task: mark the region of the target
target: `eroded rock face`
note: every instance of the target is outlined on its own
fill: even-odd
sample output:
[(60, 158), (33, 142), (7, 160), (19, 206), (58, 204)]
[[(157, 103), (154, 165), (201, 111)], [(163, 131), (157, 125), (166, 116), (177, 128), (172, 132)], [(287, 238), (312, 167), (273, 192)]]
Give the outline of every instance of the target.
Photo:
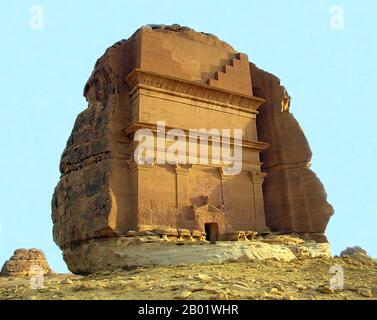
[(368, 255), (366, 251), (360, 247), (359, 246), (355, 246), (353, 247), (349, 247), (342, 251), (340, 254), (341, 257), (347, 256), (351, 256), (359, 254), (366, 255)]
[(220, 242), (215, 245), (203, 242), (195, 244), (188, 242), (181, 242), (179, 246), (174, 242), (164, 241), (158, 237), (146, 236), (135, 238), (119, 238), (97, 239), (69, 249), (64, 252), (71, 258), (67, 259), (69, 269), (79, 274), (93, 273), (103, 270), (112, 270), (138, 266), (144, 266), (165, 265), (178, 266), (196, 264), (221, 264), (231, 262), (244, 262), (269, 260), (282, 261), (289, 261), (299, 258), (317, 258), (330, 256), (328, 243), (303, 242), (299, 239), (286, 237), (283, 242), (280, 238), (270, 243), (259, 241)]
[(46, 275), (52, 272), (49, 266), (44, 254), (42, 250), (36, 249), (18, 249), (14, 251), (14, 255), (8, 260), (4, 264), (1, 270), (1, 275), (8, 276), (13, 276), (26, 277), (43, 274)]
[[(249, 64), (247, 55), (238, 52), (228, 44), (213, 36), (175, 25), (171, 26), (151, 26), (140, 28), (129, 40), (123, 40), (111, 46), (97, 62), (83, 92), (89, 105), (77, 118), (60, 163), (61, 178), (55, 190), (52, 201), (53, 237), (62, 251), (71, 272), (91, 270), (96, 263), (92, 255), (85, 257), (85, 247), (95, 239), (120, 237), (128, 234), (161, 229), (184, 230), (191, 235), (195, 230), (202, 238), (205, 226), (211, 225), (214, 240), (226, 240), (232, 235), (262, 233), (270, 231), (305, 233), (308, 239), (321, 239), (333, 210), (326, 200), (326, 194), (320, 181), (309, 168), (311, 153), (308, 143), (298, 123), (289, 111), (290, 97), (276, 77)], [(157, 120), (165, 120), (171, 128), (201, 128), (215, 125), (221, 128), (240, 128), (244, 129), (243, 146), (243, 172), (233, 180), (224, 176), (222, 167), (202, 168), (198, 166), (137, 166), (133, 160), (135, 130), (152, 126)], [(180, 237), (188, 237), (181, 232)]]
[(290, 103), (290, 98), (284, 87), (280, 85), (280, 80), (275, 76), (258, 68), (253, 64), (249, 64), (253, 80), (254, 94), (267, 100), (259, 109), (259, 114), (257, 118), (257, 127), (259, 140), (270, 143), (270, 148), (262, 152), (261, 159), (263, 163), (263, 169), (267, 174), (263, 186), (266, 217), (266, 223), (273, 231), (307, 233), (324, 233), (330, 217), (333, 213), (333, 208), (327, 201), (327, 195), (322, 184), (310, 167), (310, 163), (312, 155), (308, 142), (298, 122), (289, 111)]
[(340, 253), (340, 257), (346, 261), (350, 262), (351, 261), (353, 262), (352, 263), (370, 266), (376, 265), (377, 261), (368, 255), (367, 251), (358, 246), (353, 246), (355, 247), (349, 247), (344, 250)]

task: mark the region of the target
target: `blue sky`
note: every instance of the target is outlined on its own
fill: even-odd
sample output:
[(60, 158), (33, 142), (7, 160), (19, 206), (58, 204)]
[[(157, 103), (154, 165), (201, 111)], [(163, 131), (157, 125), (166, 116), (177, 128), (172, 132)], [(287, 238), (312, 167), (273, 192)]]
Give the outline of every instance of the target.
[[(18, 247), (36, 247), (44, 250), (53, 269), (60, 272), (67, 271), (60, 251), (53, 241), (50, 203), (53, 190), (59, 178), (59, 160), (78, 113), (87, 106), (82, 94), (83, 87), (96, 61), (110, 45), (121, 39), (128, 38), (139, 26), (151, 23), (178, 24), (189, 26), (197, 30), (215, 34), (249, 56), (250, 61), (278, 76), (293, 98), (291, 110), (300, 123), (308, 138), (313, 152), (312, 167), (325, 185), (329, 201), (335, 207), (335, 213), (328, 227), (328, 235), (334, 255), (349, 245), (360, 245), (377, 258), (377, 206), (375, 200), (377, 195), (376, 144), (376, 126), (377, 110), (375, 93), (377, 86), (377, 48), (375, 18), (377, 1), (289, 0), (242, 0), (224, 1), (214, 0), (170, 1), (166, 0), (120, 1), (41, 1), (1, 1), (0, 41), (1, 45), (0, 74), (1, 99), (0, 114), (1, 157), (0, 198), (0, 264), (11, 256), (12, 252)], [(331, 10), (332, 5), (341, 5), (344, 11), (344, 30), (330, 28)], [(35, 31), (30, 25), (33, 4), (42, 6), (44, 16), (44, 29)]]

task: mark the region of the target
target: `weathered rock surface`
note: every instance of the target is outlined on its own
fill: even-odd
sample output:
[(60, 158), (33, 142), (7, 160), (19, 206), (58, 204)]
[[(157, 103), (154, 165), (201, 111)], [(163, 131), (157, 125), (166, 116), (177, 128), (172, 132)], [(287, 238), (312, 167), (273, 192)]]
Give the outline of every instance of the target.
[(257, 118), (257, 125), (258, 135), (261, 140), (270, 144), (270, 148), (262, 152), (261, 159), (263, 163), (263, 169), (267, 174), (263, 185), (266, 220), (267, 225), (274, 231), (308, 233), (324, 233), (329, 219), (333, 213), (333, 207), (326, 201), (327, 195), (322, 184), (313, 171), (309, 170), (312, 154), (308, 142), (301, 127), (290, 111), (290, 97), (276, 76), (260, 69), (251, 63), (250, 68), (253, 80), (253, 88), (254, 94), (267, 100), (259, 109), (259, 114)]
[(52, 272), (49, 266), (44, 254), (41, 250), (37, 249), (18, 249), (14, 251), (14, 255), (8, 260), (4, 264), (1, 270), (1, 275), (6, 276), (14, 276), (27, 277), (35, 275), (44, 275), (48, 274)]
[(360, 254), (367, 255), (367, 251), (358, 246), (353, 246), (355, 247), (349, 247), (342, 251), (340, 254), (341, 257), (346, 256), (352, 256), (356, 254)]
[(125, 238), (96, 239), (65, 250), (64, 254), (68, 255), (67, 263), (70, 270), (78, 274), (94, 273), (103, 270), (112, 270), (133, 267), (141, 267), (157, 265), (170, 265), (174, 266), (197, 264), (221, 264), (229, 262), (240, 262), (274, 260), (279, 261), (289, 261), (299, 258), (314, 258), (330, 256), (328, 243), (302, 242), (292, 242), (281, 244), (271, 244), (257, 241), (227, 242), (218, 242), (214, 245), (207, 243), (183, 242), (177, 243), (165, 241), (155, 237)]
[(346, 260), (356, 264), (366, 265), (370, 265), (376, 262), (375, 261), (375, 260), (368, 255), (367, 251), (358, 246), (354, 246), (356, 247), (349, 247), (341, 252), (340, 256)]

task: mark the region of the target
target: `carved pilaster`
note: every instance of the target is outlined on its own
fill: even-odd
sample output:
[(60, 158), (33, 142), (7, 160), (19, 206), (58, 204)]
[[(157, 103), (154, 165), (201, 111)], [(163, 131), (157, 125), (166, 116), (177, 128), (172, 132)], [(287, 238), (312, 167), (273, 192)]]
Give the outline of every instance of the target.
[(234, 176), (233, 175), (229, 175), (225, 173), (224, 169), (226, 169), (223, 167), (219, 167), (221, 168), (218, 168), (220, 176), (221, 182), (221, 191), (222, 207), (225, 208), (226, 194), (226, 189), (224, 185), (226, 181), (228, 181), (232, 180)]
[(131, 178), (132, 188), (134, 203), (134, 208), (136, 219), (137, 225), (146, 225), (150, 224), (150, 218), (146, 212), (142, 209), (146, 206), (144, 205), (149, 202), (151, 189), (151, 176), (152, 172), (153, 164), (139, 164), (134, 161), (134, 159), (127, 160), (127, 164), (131, 172)]
[(268, 228), (266, 227), (264, 206), (263, 193), (262, 185), (267, 174), (262, 172), (249, 172), (250, 177), (252, 185), (252, 196), (253, 200), (254, 212), (255, 226), (257, 227), (257, 231), (262, 232), (267, 230)]
[(174, 165), (174, 166), (176, 174), (176, 208), (180, 208), (188, 205), (188, 176), (190, 171), (193, 166), (192, 164), (183, 165), (177, 164)]

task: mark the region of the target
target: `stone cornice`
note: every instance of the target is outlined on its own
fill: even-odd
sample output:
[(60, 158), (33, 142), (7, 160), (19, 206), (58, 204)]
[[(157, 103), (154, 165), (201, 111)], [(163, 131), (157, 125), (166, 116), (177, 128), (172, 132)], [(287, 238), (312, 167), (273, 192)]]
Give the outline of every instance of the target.
[(139, 69), (136, 69), (127, 76), (125, 80), (130, 90), (130, 96), (134, 95), (136, 91), (140, 88), (152, 90), (199, 101), (216, 104), (253, 113), (257, 113), (257, 109), (266, 101), (263, 99), (258, 97), (243, 95), (226, 90), (210, 86), (203, 83), (186, 80)]
[[(137, 122), (133, 121), (128, 124), (125, 129), (125, 134), (132, 138), (136, 131), (140, 129), (149, 129), (155, 134), (158, 132), (156, 124), (153, 124), (141, 122)], [(242, 147), (254, 150), (261, 151), (268, 149), (271, 146), (267, 143), (259, 141), (242, 139)], [(214, 139), (209, 134), (208, 141), (211, 142), (215, 140), (219, 141), (221, 137)], [(189, 137), (189, 129), (185, 128), (179, 128), (184, 131), (187, 137)], [(234, 145), (235, 143), (234, 139), (230, 137), (230, 145)], [(174, 128), (167, 126), (165, 128), (166, 132)]]

